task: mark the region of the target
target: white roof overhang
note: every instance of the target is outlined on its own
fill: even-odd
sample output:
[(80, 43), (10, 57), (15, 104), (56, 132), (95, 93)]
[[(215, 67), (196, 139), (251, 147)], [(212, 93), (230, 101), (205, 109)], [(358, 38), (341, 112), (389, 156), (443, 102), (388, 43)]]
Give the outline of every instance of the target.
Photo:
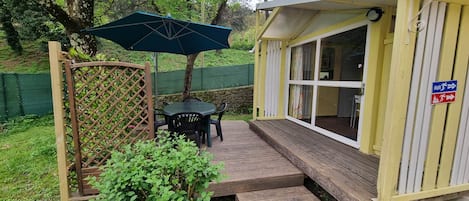
[[(270, 21), (258, 37), (277, 39), (291, 39), (301, 35), (304, 30), (313, 23), (324, 23), (325, 20), (331, 23), (339, 22), (356, 15), (366, 12), (366, 9), (374, 7), (396, 6), (396, 0), (275, 0), (257, 4), (256, 9), (259, 10), (272, 10), (275, 8), (280, 8), (277, 12), (272, 14)], [(322, 12), (322, 15), (317, 15)]]
[(270, 10), (277, 7), (286, 7), (284, 6), (303, 9), (316, 10), (344, 10), (364, 8), (369, 8), (379, 6), (396, 6), (397, 0), (272, 0), (274, 1), (269, 1), (257, 4), (256, 7), (257, 10)]

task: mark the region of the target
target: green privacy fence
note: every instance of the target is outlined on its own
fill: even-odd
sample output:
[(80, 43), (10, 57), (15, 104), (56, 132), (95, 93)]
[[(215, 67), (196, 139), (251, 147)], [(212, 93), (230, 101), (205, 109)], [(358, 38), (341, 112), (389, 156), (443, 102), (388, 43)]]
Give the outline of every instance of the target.
[[(4, 121), (14, 117), (28, 115), (42, 115), (52, 113), (52, 95), (49, 74), (22, 74), (0, 73), (0, 121)], [(193, 91), (228, 88), (233, 87), (252, 85), (253, 81), (253, 74), (254, 64), (247, 64), (245, 65), (218, 67), (200, 68), (194, 69), (193, 73), (192, 90)], [(158, 95), (168, 94), (179, 93), (183, 91), (184, 70), (179, 71), (163, 72), (158, 73), (157, 78)]]
[[(254, 64), (245, 64), (247, 65), (242, 65), (221, 67), (198, 68), (193, 70), (192, 87), (192, 91), (197, 91), (204, 90), (228, 88), (233, 87), (251, 85), (253, 82), (253, 74)], [(183, 83), (185, 71), (181, 69), (180, 71), (162, 72), (158, 73), (157, 77), (157, 81), (158, 94), (171, 94), (183, 92)]]

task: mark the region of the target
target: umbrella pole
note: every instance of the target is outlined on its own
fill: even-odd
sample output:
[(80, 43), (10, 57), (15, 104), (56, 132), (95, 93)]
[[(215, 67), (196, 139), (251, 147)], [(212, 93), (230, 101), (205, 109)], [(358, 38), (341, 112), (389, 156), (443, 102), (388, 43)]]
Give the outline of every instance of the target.
[(155, 100), (155, 108), (158, 108), (158, 92), (157, 83), (158, 79), (157, 81), (158, 67), (158, 54), (156, 51), (154, 54), (155, 69), (154, 76), (154, 87), (153, 85)]

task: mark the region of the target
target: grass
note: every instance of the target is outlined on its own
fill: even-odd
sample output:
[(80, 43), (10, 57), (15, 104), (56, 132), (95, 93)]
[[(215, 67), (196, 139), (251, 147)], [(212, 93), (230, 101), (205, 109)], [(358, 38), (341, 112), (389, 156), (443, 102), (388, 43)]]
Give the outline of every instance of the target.
[(252, 114), (236, 114), (228, 112), (223, 115), (223, 120), (239, 120), (248, 121), (252, 120)]
[[(45, 45), (38, 42), (22, 41), (24, 51), (22, 55), (16, 55), (7, 44), (5, 38), (3, 31), (0, 31), (0, 72), (33, 73), (45, 73), (49, 72), (48, 52), (43, 51)], [(218, 52), (214, 50), (212, 51), (206, 51), (198, 55), (195, 65), (195, 68), (205, 67), (226, 66), (254, 63), (254, 55), (246, 50), (226, 49)], [(142, 64), (148, 61), (154, 66), (154, 53), (149, 52), (129, 51), (110, 41), (103, 39), (99, 39), (98, 49), (98, 53), (104, 54), (106, 58), (133, 63)], [(178, 70), (182, 70), (186, 68), (186, 56), (167, 53), (159, 53), (158, 60), (158, 67), (160, 72), (164, 72)]]
[[(254, 55), (245, 50), (225, 49), (219, 52), (214, 50), (201, 53), (197, 58), (195, 64), (195, 68), (208, 67), (238, 65), (254, 63)], [(98, 52), (103, 54), (110, 58), (133, 63), (144, 64), (146, 61), (150, 62), (154, 67), (154, 53), (149, 52), (129, 51), (110, 41), (102, 39), (101, 38)], [(186, 68), (186, 56), (167, 53), (158, 53), (158, 68), (160, 72), (164, 72), (178, 70), (182, 70)]]
[(42, 118), (22, 118), (3, 125), (3, 131), (0, 135), (0, 200), (59, 200), (59, 194), (57, 170), (55, 140), (54, 129), (51, 116), (47, 116)]
[[(42, 117), (34, 117), (36, 116), (22, 117), (5, 123), (1, 126), (0, 139), (0, 200), (40, 200), (44, 201), (51, 200), (59, 200), (59, 188), (57, 170), (55, 138), (53, 122), (53, 116), (49, 115)], [(228, 113), (222, 118), (225, 120), (248, 120), (253, 117), (249, 114), (238, 114)]]

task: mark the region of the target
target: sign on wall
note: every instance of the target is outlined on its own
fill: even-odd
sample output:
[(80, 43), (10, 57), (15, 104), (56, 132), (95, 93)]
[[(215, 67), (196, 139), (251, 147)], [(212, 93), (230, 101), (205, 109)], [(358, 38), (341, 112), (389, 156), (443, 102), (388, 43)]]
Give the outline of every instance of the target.
[(448, 80), (450, 81), (445, 81), (433, 82), (432, 85), (432, 92), (431, 103), (433, 104), (454, 102), (456, 97), (457, 84), (457, 80)]

